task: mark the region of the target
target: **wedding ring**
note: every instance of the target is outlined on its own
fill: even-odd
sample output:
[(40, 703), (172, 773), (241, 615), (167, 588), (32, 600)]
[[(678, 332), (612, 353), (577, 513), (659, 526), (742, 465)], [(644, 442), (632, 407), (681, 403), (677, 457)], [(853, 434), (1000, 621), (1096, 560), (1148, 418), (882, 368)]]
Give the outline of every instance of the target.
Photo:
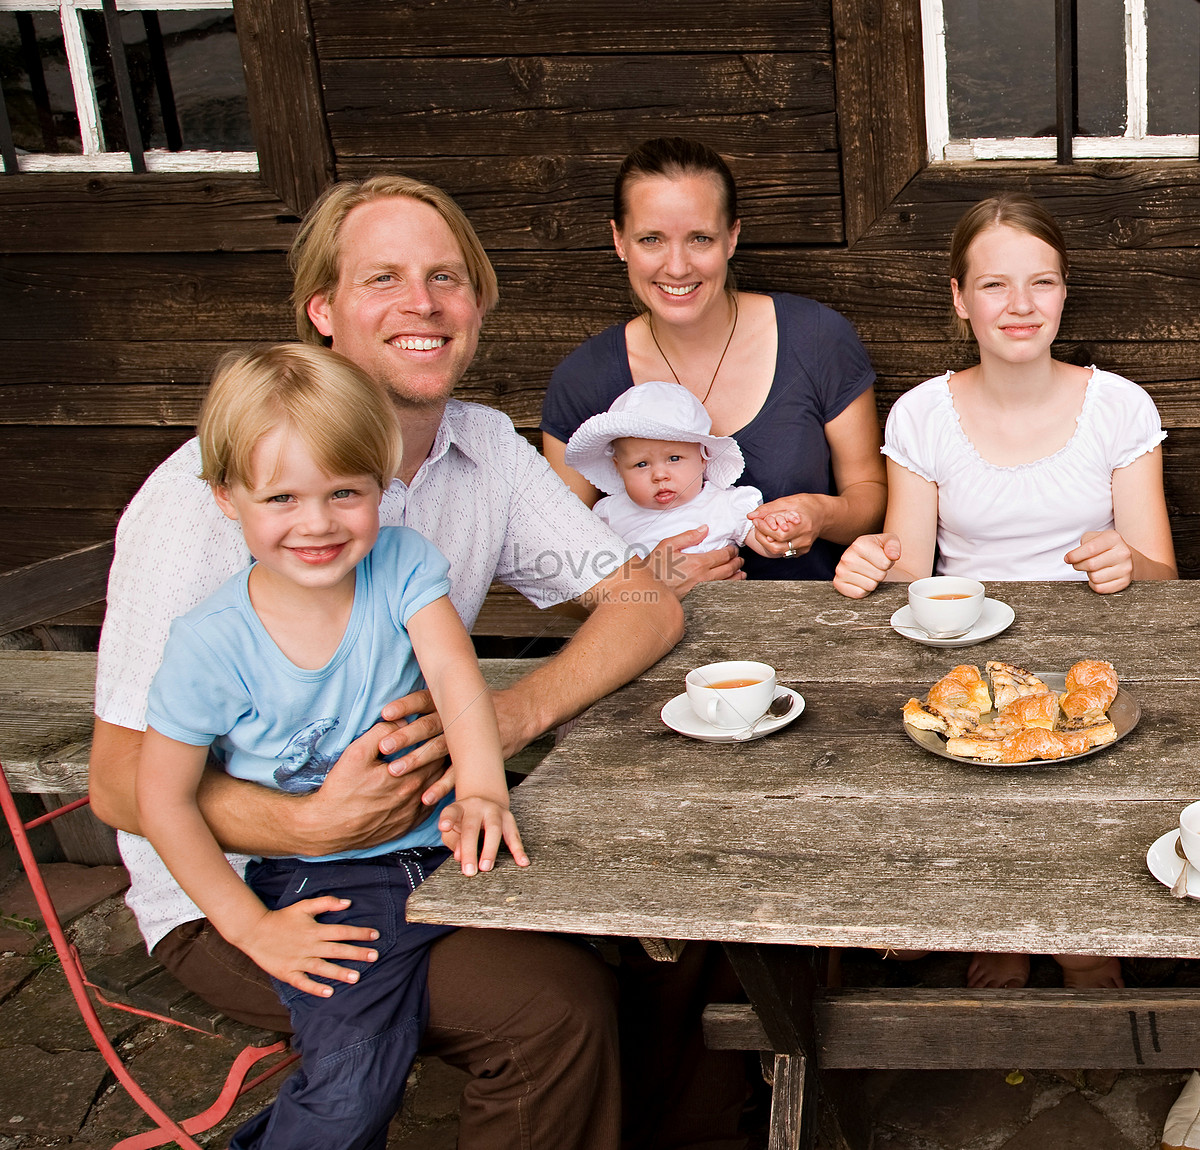
[(782, 557), (790, 558), (798, 556), (798, 551), (790, 545), (783, 553)]

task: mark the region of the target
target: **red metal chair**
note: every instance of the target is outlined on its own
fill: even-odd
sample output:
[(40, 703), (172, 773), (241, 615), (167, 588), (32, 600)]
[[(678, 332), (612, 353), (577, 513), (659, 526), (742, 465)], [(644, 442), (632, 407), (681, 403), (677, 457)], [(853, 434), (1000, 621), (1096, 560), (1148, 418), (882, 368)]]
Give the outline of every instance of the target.
[[(43, 919), (81, 1015), (104, 1061), (133, 1100), (158, 1126), (154, 1129), (117, 1142), (112, 1150), (146, 1150), (173, 1141), (187, 1150), (202, 1150), (190, 1136), (207, 1130), (224, 1120), (237, 1099), (295, 1061), (299, 1055), (290, 1052), (285, 1039), (266, 1046), (247, 1046), (237, 1055), (216, 1100), (206, 1110), (176, 1123), (149, 1097), (125, 1067), (107, 1035), (89, 995), (89, 989), (103, 1005), (202, 1033), (199, 1029), (175, 1019), (107, 999), (88, 978), (77, 950), (67, 939), (30, 844), (27, 832), (88, 803), (87, 797), (25, 822), (20, 814), (4, 768), (0, 762), (0, 804)], [(283, 1054), (271, 1067), (247, 1082), (247, 1075), (258, 1062), (277, 1054)]]

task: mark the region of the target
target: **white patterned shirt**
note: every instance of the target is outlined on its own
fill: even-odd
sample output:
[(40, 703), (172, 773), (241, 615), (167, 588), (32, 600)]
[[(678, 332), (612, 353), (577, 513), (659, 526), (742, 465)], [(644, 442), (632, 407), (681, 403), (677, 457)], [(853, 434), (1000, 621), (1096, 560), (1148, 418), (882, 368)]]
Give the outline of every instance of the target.
[[(384, 526), (410, 526), (432, 541), (450, 561), (451, 599), (469, 630), (494, 578), (510, 585), (542, 608), (578, 597), (621, 566), (627, 551), (624, 541), (587, 509), (500, 412), (482, 406), (450, 400), (429, 453), (409, 487), (396, 480), (384, 495), (379, 517)], [(109, 580), (107, 613), (100, 644), (95, 700), (96, 716), (114, 725), (144, 731), (146, 699), (173, 619), (194, 607), (252, 561), (237, 523), (227, 519), (217, 506), (207, 483), (201, 480), (198, 442), (189, 440), (151, 474), (121, 517)], [(149, 950), (177, 925), (205, 917), (177, 884), (146, 839), (122, 832), (118, 842), (132, 881), (127, 897)], [(228, 856), (240, 873), (246, 859)]]

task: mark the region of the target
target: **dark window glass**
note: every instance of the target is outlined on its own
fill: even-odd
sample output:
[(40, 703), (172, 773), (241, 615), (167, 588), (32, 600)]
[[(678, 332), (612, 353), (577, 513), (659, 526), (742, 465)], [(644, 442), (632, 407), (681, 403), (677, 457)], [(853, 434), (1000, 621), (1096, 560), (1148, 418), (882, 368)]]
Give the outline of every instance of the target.
[(950, 138), (1051, 136), (1055, 134), (1054, 4), (1044, 0), (945, 0), (946, 50), (949, 80), (948, 103)]
[[(232, 11), (220, 11), (121, 12), (119, 19), (125, 54), (143, 148), (253, 152), (244, 76)], [(59, 19), (56, 13), (0, 13), (0, 79), (17, 146), (29, 152), (81, 152), (82, 147)], [(83, 36), (92, 74), (104, 151), (129, 151), (103, 12), (82, 12)]]
[[(1119, 136), (1125, 133), (1127, 120), (1127, 89), (1124, 32), (1124, 6), (1122, 0), (1076, 0), (1076, 43), (1077, 73), (1075, 134), (1083, 136)], [(1197, 0), (1187, 0), (1194, 5)]]
[(81, 153), (82, 146), (60, 23), (57, 13), (20, 13), (0, 12), (0, 82), (16, 145), (19, 151), (42, 153)]
[(1200, 128), (1200, 108), (1197, 79), (1200, 72), (1200, 5), (1194, 0), (1148, 0), (1148, 130), (1150, 134), (1196, 134)]

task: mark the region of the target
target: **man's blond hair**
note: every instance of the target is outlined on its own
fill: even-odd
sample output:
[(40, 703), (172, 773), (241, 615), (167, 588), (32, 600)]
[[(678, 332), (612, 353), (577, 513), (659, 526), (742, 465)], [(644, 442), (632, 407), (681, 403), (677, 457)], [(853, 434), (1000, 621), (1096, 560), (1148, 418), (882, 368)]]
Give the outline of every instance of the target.
[(462, 211), (449, 195), (433, 185), (399, 175), (378, 175), (363, 181), (340, 181), (328, 187), (305, 216), (289, 253), (289, 263), (293, 276), (292, 300), (299, 338), (312, 343), (328, 343), (308, 316), (308, 304), (317, 293), (333, 299), (340, 275), (341, 256), (340, 235), (345, 218), (356, 206), (390, 197), (407, 198), (429, 205), (442, 217), (458, 242), (478, 304), (485, 315), (495, 306), (499, 297), (496, 273), (474, 229)]
[(201, 478), (216, 486), (267, 484), (271, 478), (253, 475), (252, 460), (254, 448), (266, 435), (281, 427), (297, 433), (322, 471), (338, 476), (371, 475), (385, 490), (399, 471), (402, 460), (401, 428), (395, 408), (387, 392), (350, 361), (327, 348), (299, 343), (288, 343), (225, 356), (219, 364), (201, 412), (197, 429), (202, 463)]

